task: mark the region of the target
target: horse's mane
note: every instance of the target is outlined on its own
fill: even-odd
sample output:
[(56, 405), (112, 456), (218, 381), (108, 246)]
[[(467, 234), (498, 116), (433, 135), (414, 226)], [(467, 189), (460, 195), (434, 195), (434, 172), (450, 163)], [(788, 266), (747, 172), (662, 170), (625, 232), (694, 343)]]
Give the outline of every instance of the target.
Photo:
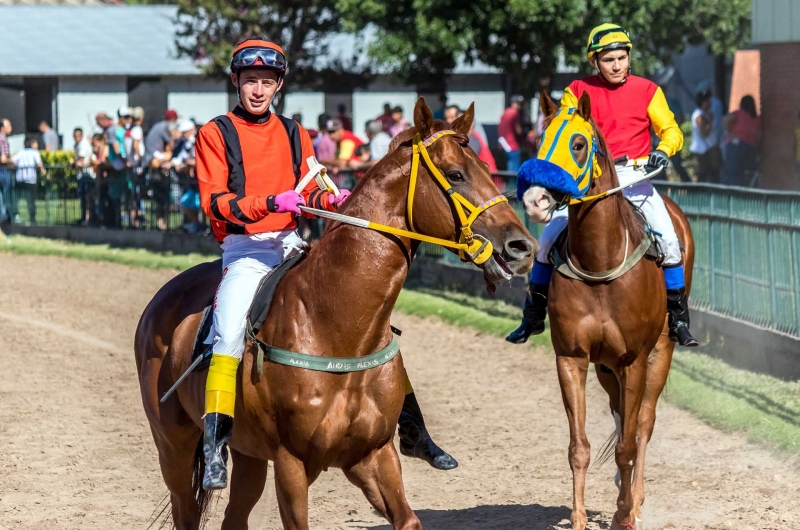
[[(640, 220), (636, 214), (633, 205), (625, 198), (624, 194), (620, 191), (608, 198), (614, 200), (618, 206), (620, 219), (628, 230), (634, 245), (644, 237), (644, 228)], [(593, 129), (598, 146), (598, 151), (604, 155), (597, 154), (599, 164), (604, 176), (608, 176), (610, 183), (609, 190), (619, 186), (619, 181), (613, 161), (612, 156), (609, 152), (606, 140), (602, 134), (594, 119), (590, 117), (589, 121)]]

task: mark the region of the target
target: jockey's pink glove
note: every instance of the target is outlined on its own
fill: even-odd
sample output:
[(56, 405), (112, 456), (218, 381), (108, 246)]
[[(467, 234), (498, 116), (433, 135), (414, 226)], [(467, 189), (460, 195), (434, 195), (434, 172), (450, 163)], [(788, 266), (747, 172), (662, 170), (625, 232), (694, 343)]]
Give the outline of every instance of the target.
[(342, 189), (341, 188), (339, 196), (335, 196), (331, 193), (329, 196), (329, 203), (333, 205), (337, 210), (345, 201), (351, 194), (350, 190)]
[(290, 190), (268, 198), (268, 210), (275, 213), (293, 213), (299, 215), (302, 213), (299, 207), (300, 205), (305, 206), (306, 202), (303, 196), (293, 190)]

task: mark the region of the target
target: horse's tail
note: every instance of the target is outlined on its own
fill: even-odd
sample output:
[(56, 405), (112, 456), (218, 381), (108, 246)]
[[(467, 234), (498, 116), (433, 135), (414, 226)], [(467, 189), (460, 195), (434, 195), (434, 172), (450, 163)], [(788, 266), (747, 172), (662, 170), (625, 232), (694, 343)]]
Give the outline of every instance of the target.
[(203, 436), (200, 436), (195, 452), (193, 466), (192, 487), (200, 514), (200, 528), (204, 528), (209, 515), (208, 510), (214, 492), (205, 490), (202, 485), (205, 468), (205, 460), (203, 450)]
[(599, 450), (597, 456), (590, 466), (590, 469), (595, 467), (600, 468), (614, 456), (617, 438), (617, 432), (615, 429), (608, 437)]

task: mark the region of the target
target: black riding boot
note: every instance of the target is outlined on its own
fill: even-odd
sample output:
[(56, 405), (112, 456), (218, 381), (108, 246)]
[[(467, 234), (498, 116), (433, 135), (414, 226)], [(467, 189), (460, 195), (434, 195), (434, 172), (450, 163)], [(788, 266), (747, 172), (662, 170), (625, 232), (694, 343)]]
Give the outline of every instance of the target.
[(506, 337), (506, 341), (516, 344), (521, 344), (526, 342), (531, 335), (537, 335), (543, 333), (545, 329), (545, 320), (547, 313), (547, 299), (549, 286), (531, 284), (531, 288), (525, 303), (523, 310), (523, 317), (520, 326)]
[(458, 467), (458, 462), (433, 442), (426, 428), (421, 410), (414, 393), (412, 392), (405, 396), (403, 407), (398, 422), (398, 432), (400, 440), (400, 452), (406, 456), (418, 458), (426, 461), (434, 468), (442, 470), (449, 470)]
[(219, 413), (208, 413), (204, 419), (204, 438), (203, 449), (205, 460), (205, 469), (203, 479), (203, 490), (213, 490), (226, 489), (228, 480), (227, 467), (227, 459), (228, 455), (227, 444), (230, 439), (233, 425), (233, 417)]
[(689, 315), (688, 302), (685, 295), (685, 288), (676, 289), (667, 289), (667, 306), (669, 330), (669, 339), (685, 347), (696, 347), (699, 343), (691, 334), (689, 330), (690, 319)]

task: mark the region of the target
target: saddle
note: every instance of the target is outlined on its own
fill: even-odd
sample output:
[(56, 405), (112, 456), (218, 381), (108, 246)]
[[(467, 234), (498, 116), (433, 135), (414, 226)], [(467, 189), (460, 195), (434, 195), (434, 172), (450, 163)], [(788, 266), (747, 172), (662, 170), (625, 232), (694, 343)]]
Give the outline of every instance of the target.
[[(645, 236), (628, 256), (624, 264), (611, 277), (606, 274), (612, 271), (605, 271), (597, 273), (588, 273), (582, 270), (580, 275), (575, 272), (568, 262), (565, 250), (568, 234), (568, 228), (564, 229), (555, 242), (551, 249), (548, 259), (554, 266), (559, 273), (568, 278), (586, 282), (598, 283), (611, 281), (622, 276), (631, 269), (643, 258), (651, 259), (660, 267), (666, 256), (662, 249), (657, 237), (658, 233), (654, 231), (641, 210), (634, 204), (630, 203), (634, 210), (636, 216), (645, 228)], [(595, 275), (596, 279), (591, 277)]]
[[(270, 308), (275, 291), (283, 276), (292, 268), (301, 262), (306, 257), (306, 253), (302, 250), (285, 260), (269, 274), (262, 279), (258, 287), (248, 313), (247, 324), (247, 338), (251, 340), (256, 336), (268, 317)], [(214, 299), (212, 297), (202, 314), (201, 321), (194, 340), (192, 362), (200, 355), (204, 359), (195, 367), (194, 371), (200, 371), (206, 369), (209, 365), (212, 353), (212, 345), (204, 342), (211, 332)]]

